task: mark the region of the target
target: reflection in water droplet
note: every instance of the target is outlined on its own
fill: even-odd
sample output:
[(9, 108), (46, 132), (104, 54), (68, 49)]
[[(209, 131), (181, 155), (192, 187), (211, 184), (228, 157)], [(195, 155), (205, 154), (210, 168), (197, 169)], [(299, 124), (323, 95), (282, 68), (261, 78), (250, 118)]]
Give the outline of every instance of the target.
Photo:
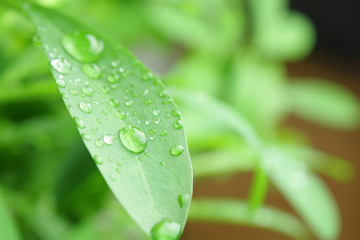
[(181, 228), (179, 224), (175, 222), (164, 219), (163, 219), (154, 226), (151, 231), (151, 236), (153, 240), (175, 240), (179, 239), (181, 232)]
[(92, 34), (83, 32), (76, 31), (67, 34), (63, 36), (62, 40), (62, 44), (64, 48), (68, 53), (70, 55), (77, 60), (83, 62), (92, 62), (98, 60), (101, 55), (103, 51), (104, 47), (103, 41), (99, 38)]
[(51, 60), (50, 64), (54, 70), (59, 71), (57, 72), (62, 73), (66, 74), (70, 72), (71, 70), (71, 63), (69, 61), (62, 57), (61, 57)]
[(183, 206), (185, 206), (189, 203), (190, 197), (190, 195), (188, 194), (181, 194), (183, 195), (179, 195), (178, 198), (178, 202), (180, 207), (183, 208)]
[(73, 119), (75, 123), (78, 128), (83, 129), (85, 128), (85, 124), (83, 120), (75, 116), (74, 118), (73, 116)]
[(146, 146), (147, 141), (145, 135), (142, 131), (135, 127), (129, 126), (120, 129), (119, 132), (119, 136), (121, 140), (121, 141), (126, 148), (132, 152), (136, 153), (140, 153), (144, 151)]
[(85, 95), (90, 96), (92, 96), (94, 94), (94, 90), (90, 87), (88, 86), (84, 86), (83, 88), (82, 86), (82, 91)]
[(175, 145), (169, 150), (171, 151), (169, 151), (171, 155), (176, 156), (177, 156), (183, 153), (184, 149), (185, 148), (181, 145)]
[(56, 79), (56, 84), (59, 86), (57, 87), (64, 88), (66, 84), (64, 80), (62, 79)]
[(106, 135), (103, 137), (103, 141), (108, 145), (114, 144), (113, 143), (113, 142), (115, 138), (115, 136), (111, 135)]
[(103, 159), (99, 156), (97, 155), (96, 154), (93, 158), (95, 162), (97, 165), (101, 165), (103, 163)]
[(178, 119), (180, 120), (176, 120), (173, 125), (174, 128), (177, 129), (181, 129), (183, 127), (183, 123), (182, 120)]
[(96, 64), (92, 64), (94, 63), (90, 64), (85, 64), (82, 66), (82, 70), (85, 74), (86, 75), (91, 78), (96, 79), (100, 78), (102, 71), (100, 67)]
[(86, 101), (83, 102), (82, 101), (79, 105), (79, 107), (83, 112), (87, 113), (91, 113), (92, 111), (93, 106), (92, 105), (90, 102)]

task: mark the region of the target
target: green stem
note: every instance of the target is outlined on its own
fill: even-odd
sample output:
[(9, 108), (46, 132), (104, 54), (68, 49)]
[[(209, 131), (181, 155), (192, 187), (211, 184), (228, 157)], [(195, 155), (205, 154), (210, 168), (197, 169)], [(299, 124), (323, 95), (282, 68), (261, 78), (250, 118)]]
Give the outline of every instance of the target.
[(256, 164), (255, 174), (252, 185), (250, 194), (249, 199), (248, 210), (251, 217), (257, 209), (262, 205), (266, 197), (266, 195), (268, 187), (268, 179), (266, 174), (262, 167), (260, 167), (258, 162), (258, 164)]

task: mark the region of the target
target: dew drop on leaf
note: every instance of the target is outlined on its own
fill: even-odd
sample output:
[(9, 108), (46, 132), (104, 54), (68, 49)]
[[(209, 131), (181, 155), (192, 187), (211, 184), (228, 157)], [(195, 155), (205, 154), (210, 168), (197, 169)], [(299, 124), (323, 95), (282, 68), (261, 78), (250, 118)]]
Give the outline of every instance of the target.
[(71, 32), (63, 36), (62, 41), (62, 45), (69, 55), (70, 55), (75, 59), (82, 62), (91, 62), (96, 61), (100, 57), (102, 53), (104, 48), (104, 44), (102, 40), (96, 36), (92, 34), (84, 32), (77, 31)]
[(109, 145), (113, 144), (113, 142), (115, 138), (115, 136), (110, 135), (105, 135), (103, 138), (103, 142), (104, 140), (105, 144)]
[(126, 117), (126, 116), (125, 112), (121, 111), (117, 111), (115, 114), (116, 117), (120, 119), (125, 119)]
[(184, 149), (185, 148), (181, 145), (173, 145), (175, 146), (171, 147), (170, 151), (169, 151), (171, 155), (176, 156), (177, 156), (183, 153)]
[(162, 136), (166, 136), (167, 135), (167, 131), (165, 130), (164, 130), (159, 134)]
[(179, 195), (178, 198), (178, 202), (180, 207), (183, 208), (184, 205), (187, 205), (190, 199), (190, 198), (189, 194), (181, 194), (183, 195)]
[(57, 78), (56, 83), (58, 86), (58, 87), (63, 88), (64, 88), (66, 84), (64, 80), (62, 79), (58, 79)]
[(86, 95), (88, 96), (92, 96), (94, 94), (94, 90), (90, 87), (89, 86), (85, 86), (82, 88), (82, 92)]
[(183, 123), (182, 120), (178, 119), (180, 120), (176, 120), (173, 125), (174, 128), (177, 129), (181, 129), (183, 127)]
[(93, 158), (95, 162), (97, 165), (101, 165), (103, 163), (103, 159), (99, 156), (97, 155), (96, 154)]
[(102, 87), (102, 92), (105, 94), (109, 94), (110, 92), (110, 88), (106, 86)]
[(72, 93), (73, 96), (77, 96), (78, 94), (78, 90), (77, 90), (73, 88), (72, 87), (69, 91), (71, 95)]
[(109, 75), (107, 78), (107, 81), (110, 83), (115, 83), (119, 81), (119, 76), (115, 74), (111, 74), (113, 75)]
[(86, 101), (79, 103), (79, 107), (83, 112), (87, 113), (91, 113), (92, 111), (93, 106), (92, 105), (90, 102)]
[(181, 228), (179, 224), (175, 222), (164, 219), (163, 219), (154, 226), (151, 231), (151, 235), (152, 239), (157, 240), (175, 240), (179, 239), (181, 231)]
[(133, 102), (133, 100), (130, 100), (126, 102), (125, 105), (129, 107), (132, 106)]
[(179, 117), (180, 116), (180, 112), (176, 110), (174, 110), (170, 113), (175, 117)]
[(90, 141), (91, 139), (91, 138), (88, 134), (84, 133), (81, 134), (82, 139), (86, 141)]
[(115, 108), (119, 106), (119, 102), (120, 103), (118, 99), (114, 98), (112, 98), (109, 100), (109, 104), (113, 107)]
[(50, 61), (50, 64), (53, 69), (60, 73), (66, 74), (70, 72), (71, 70), (71, 63), (69, 61), (62, 57), (61, 57), (54, 59)]
[(144, 132), (135, 127), (129, 126), (120, 129), (119, 132), (119, 136), (123, 145), (129, 150), (132, 152), (136, 153), (140, 153), (144, 151), (146, 146), (147, 141)]
[(82, 66), (82, 70), (85, 74), (86, 75), (91, 78), (96, 79), (100, 78), (102, 71), (100, 67), (96, 64), (85, 64)]
[(75, 123), (78, 128), (83, 129), (85, 128), (85, 124), (83, 120), (78, 117), (74, 116), (76, 117), (73, 117), (73, 119)]

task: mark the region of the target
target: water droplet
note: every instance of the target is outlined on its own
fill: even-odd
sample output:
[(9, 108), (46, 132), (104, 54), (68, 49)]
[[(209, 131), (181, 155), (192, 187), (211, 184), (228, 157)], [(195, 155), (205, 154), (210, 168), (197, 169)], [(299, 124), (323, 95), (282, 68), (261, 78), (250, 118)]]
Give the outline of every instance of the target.
[(101, 165), (103, 163), (103, 159), (99, 156), (97, 155), (96, 154), (93, 158), (95, 162), (97, 165)]
[(71, 94), (75, 96), (79, 95), (78, 94), (78, 91), (76, 89), (72, 88), (69, 90), (70, 94)]
[(92, 105), (90, 102), (86, 101), (83, 102), (82, 101), (79, 105), (79, 107), (83, 112), (87, 113), (91, 113), (92, 111), (93, 106)]
[(160, 112), (160, 110), (154, 110), (153, 113), (154, 116), (159, 116)]
[(164, 162), (160, 162), (161, 167), (162, 166), (165, 166), (165, 163)]
[(142, 80), (145, 81), (147, 81), (153, 78), (155, 76), (150, 72), (147, 73), (142, 76)]
[(115, 113), (116, 117), (120, 119), (125, 119), (126, 117), (126, 116), (125, 112), (121, 111), (119, 111)]
[(83, 140), (88, 141), (92, 140), (91, 139), (91, 138), (88, 134), (84, 133), (82, 133), (81, 136), (83, 139)]
[(184, 149), (185, 148), (181, 145), (173, 145), (175, 146), (171, 147), (170, 151), (169, 151), (171, 155), (176, 156), (177, 156), (183, 153)]
[(39, 34), (35, 34), (33, 37), (33, 40), (32, 38), (34, 46), (41, 48), (43, 44), (42, 43), (41, 38)]
[(100, 148), (104, 146), (104, 141), (102, 139), (98, 139), (96, 140), (95, 141), (95, 145)]
[(119, 102), (120, 103), (118, 99), (114, 98), (112, 98), (108, 101), (111, 106), (115, 108), (119, 106)]
[(92, 96), (94, 94), (94, 90), (90, 87), (88, 86), (84, 86), (83, 88), (82, 86), (82, 91), (85, 95), (90, 96)]
[(102, 120), (97, 118), (96, 120), (98, 123), (102, 123)]
[(151, 121), (147, 120), (145, 121), (145, 125), (149, 126)]
[(107, 77), (107, 81), (110, 83), (115, 83), (119, 81), (119, 76), (115, 74), (112, 74)]
[(150, 105), (152, 103), (151, 99), (147, 98), (149, 99), (145, 99), (144, 102), (146, 105)]
[(94, 63), (90, 64), (85, 64), (82, 66), (82, 70), (85, 74), (86, 75), (91, 78), (96, 79), (100, 78), (102, 71), (100, 67), (96, 64), (92, 64)]
[(51, 60), (50, 64), (54, 70), (59, 71), (57, 72), (62, 73), (66, 74), (70, 72), (71, 70), (71, 63), (69, 61), (62, 57), (61, 57)]
[(119, 132), (119, 136), (121, 140), (121, 141), (126, 148), (132, 152), (136, 153), (140, 153), (144, 151), (146, 146), (147, 141), (145, 135), (142, 131), (135, 127), (129, 126), (122, 128)]
[(121, 172), (121, 169), (120, 168), (116, 168), (116, 173), (117, 171), (120, 175)]
[(83, 120), (77, 117), (73, 117), (73, 119), (75, 123), (78, 128), (83, 129), (85, 128), (85, 124)]
[(116, 175), (114, 173), (110, 173), (112, 174), (109, 174), (110, 180), (112, 181), (116, 181)]
[(106, 86), (102, 87), (102, 92), (106, 94), (109, 94), (110, 92), (110, 88)]
[(108, 145), (109, 145), (113, 144), (115, 137), (116, 136), (110, 135), (106, 135), (103, 137), (103, 141)]
[(104, 45), (103, 41), (99, 38), (92, 34), (83, 32), (76, 31), (66, 34), (62, 39), (62, 44), (65, 50), (74, 58), (79, 61), (84, 62), (92, 62), (98, 60), (101, 55), (104, 49)]
[(181, 129), (183, 127), (183, 123), (182, 120), (178, 119), (180, 120), (176, 120), (173, 125), (174, 128), (177, 129)]
[(164, 90), (158, 92), (159, 97), (164, 98), (167, 96), (167, 92)]
[(180, 207), (183, 208), (183, 206), (187, 205), (188, 204), (190, 199), (190, 195), (188, 194), (181, 194), (183, 195), (179, 195), (178, 198), (178, 202)]
[(175, 117), (179, 117), (180, 116), (180, 112), (178, 110), (174, 110), (170, 113)]
[(62, 79), (56, 79), (56, 84), (59, 86), (57, 87), (64, 88), (66, 84), (64, 80)]
[(166, 136), (167, 135), (167, 131), (165, 130), (164, 130), (159, 134), (162, 136)]
[(165, 104), (169, 104), (173, 101), (170, 99), (165, 99), (167, 100), (163, 100), (161, 103), (165, 105)]
[(155, 134), (156, 132), (156, 130), (154, 129), (149, 129), (149, 133), (151, 134)]
[(181, 232), (181, 228), (179, 224), (175, 222), (164, 219), (163, 219), (154, 226), (151, 231), (151, 235), (152, 239), (157, 240), (175, 240), (179, 239)]
[(133, 100), (130, 100), (126, 102), (125, 105), (129, 107), (133, 104)]

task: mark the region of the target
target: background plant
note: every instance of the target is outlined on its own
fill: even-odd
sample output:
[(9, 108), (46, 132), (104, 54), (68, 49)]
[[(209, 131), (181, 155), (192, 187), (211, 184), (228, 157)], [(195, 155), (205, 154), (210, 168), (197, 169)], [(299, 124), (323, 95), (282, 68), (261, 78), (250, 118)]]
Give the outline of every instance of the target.
[[(283, 62), (299, 60), (310, 52), (314, 42), (314, 31), (310, 22), (301, 14), (289, 11), (286, 1), (277, 0), (235, 1), (81, 1), (71, 2), (67, 1), (41, 2), (46, 5), (67, 11), (115, 39), (130, 49), (156, 73), (170, 89), (183, 115), (192, 159), (195, 179), (248, 171), (255, 171), (254, 182), (248, 200), (226, 199), (193, 199), (188, 220), (224, 222), (262, 227), (281, 232), (294, 238), (304, 239), (309, 234), (307, 229), (296, 217), (273, 208), (262, 206), (270, 180), (284, 195), (319, 239), (336, 239), (339, 232), (339, 218), (336, 206), (327, 188), (312, 171), (316, 171), (339, 180), (348, 180), (354, 171), (346, 161), (311, 148), (305, 136), (293, 129), (284, 129), (280, 124), (291, 113), (321, 124), (342, 129), (354, 129), (359, 123), (359, 104), (357, 99), (344, 88), (322, 79), (288, 79)], [(2, 197), (6, 200), (6, 206), (13, 211), (20, 234), (10, 228), (7, 236), (22, 236), (26, 239), (100, 239), (146, 239), (120, 207), (102, 180), (64, 107), (54, 80), (51, 76), (44, 51), (35, 46), (42, 46), (33, 26), (13, 1), (6, 1), (2, 3), (0, 74), (1, 78), (0, 99), (1, 108), (0, 137)], [(0, 226), (12, 225), (10, 220)]]

